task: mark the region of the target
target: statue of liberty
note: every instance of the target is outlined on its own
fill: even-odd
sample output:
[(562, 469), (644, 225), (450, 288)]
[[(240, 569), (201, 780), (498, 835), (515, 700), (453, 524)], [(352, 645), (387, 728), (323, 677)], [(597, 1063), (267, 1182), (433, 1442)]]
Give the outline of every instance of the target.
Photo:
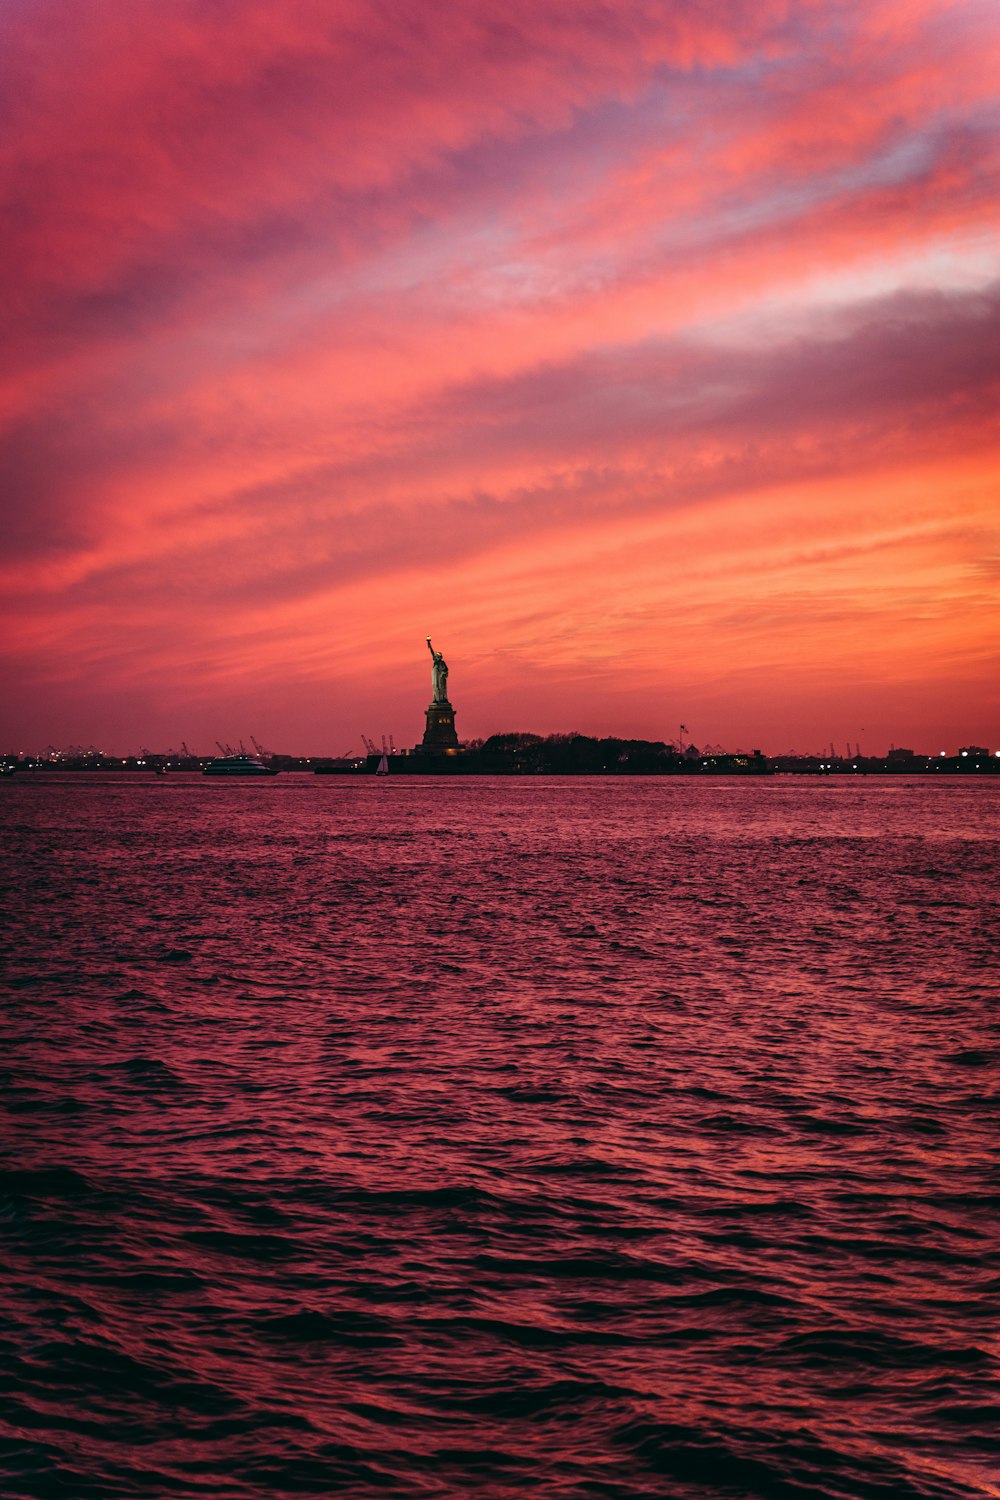
[(442, 653), (434, 650), (430, 637), (426, 637), (432, 661), (432, 700), (425, 712), (426, 726), (421, 745), (415, 748), (418, 753), (437, 755), (456, 755), (462, 753), (455, 726), (455, 710), (448, 698), (447, 684), (448, 678), (448, 667)]
[(447, 686), (448, 668), (442, 653), (435, 651), (428, 636), (427, 642), (432, 658), (432, 703), (448, 703)]

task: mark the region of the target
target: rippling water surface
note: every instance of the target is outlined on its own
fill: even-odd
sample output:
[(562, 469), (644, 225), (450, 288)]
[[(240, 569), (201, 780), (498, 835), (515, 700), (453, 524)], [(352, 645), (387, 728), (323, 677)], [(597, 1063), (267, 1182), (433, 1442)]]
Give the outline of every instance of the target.
[(953, 1497), (1000, 1494), (997, 986), (1000, 780), (355, 780), (285, 776), (262, 784), (181, 779), (0, 785), (0, 819), (11, 880), (3, 899), (4, 1004), (0, 1040), (0, 1490), (7, 1497), (205, 1497), (250, 1500), (300, 1495), (542, 1497)]

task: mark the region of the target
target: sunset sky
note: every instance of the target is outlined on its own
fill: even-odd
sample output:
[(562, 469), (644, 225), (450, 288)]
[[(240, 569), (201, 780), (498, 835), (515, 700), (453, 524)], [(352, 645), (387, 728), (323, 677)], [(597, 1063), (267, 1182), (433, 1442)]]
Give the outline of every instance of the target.
[(81, 743), (124, 751), (249, 738), (301, 754), (361, 749), (360, 732), (416, 742), (431, 689), (426, 635), (445, 653), (462, 737), (516, 728), (673, 738), (682, 719), (695, 742), (807, 750), (835, 741), (934, 750), (1000, 742), (997, 629), (1000, 619), (1000, 9), (995, 0), (447, 0), (5, 0), (0, 15), (3, 591), (1, 750)]

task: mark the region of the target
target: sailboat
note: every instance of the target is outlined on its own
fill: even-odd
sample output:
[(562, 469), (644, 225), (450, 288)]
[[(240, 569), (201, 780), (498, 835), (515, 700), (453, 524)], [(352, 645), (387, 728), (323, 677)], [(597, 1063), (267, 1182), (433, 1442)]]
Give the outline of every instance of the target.
[(375, 772), (376, 775), (385, 776), (389, 774), (389, 768), (387, 756), (384, 751)]

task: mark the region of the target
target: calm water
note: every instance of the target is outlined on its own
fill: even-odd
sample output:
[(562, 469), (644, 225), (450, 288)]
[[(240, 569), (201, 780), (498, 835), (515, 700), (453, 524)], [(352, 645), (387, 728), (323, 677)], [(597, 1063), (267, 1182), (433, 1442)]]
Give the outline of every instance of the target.
[(223, 785), (181, 777), (147, 782), (0, 785), (0, 821), (13, 880), (3, 900), (4, 1011), (0, 1031), (0, 1490), (7, 1497), (255, 1500), (298, 1495), (544, 1497), (953, 1497), (1000, 1494), (997, 871), (1000, 866), (1000, 781), (363, 780), (300, 777)]

